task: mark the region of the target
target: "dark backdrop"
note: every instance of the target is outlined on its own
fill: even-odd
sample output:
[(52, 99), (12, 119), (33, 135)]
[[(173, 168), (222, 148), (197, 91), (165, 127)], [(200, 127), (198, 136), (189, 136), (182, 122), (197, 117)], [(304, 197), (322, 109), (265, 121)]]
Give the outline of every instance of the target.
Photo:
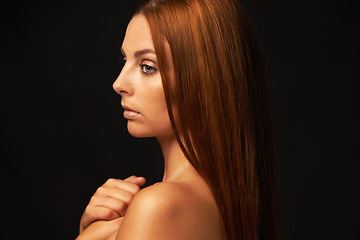
[[(126, 132), (126, 123), (122, 117), (120, 98), (112, 89), (112, 84), (122, 68), (116, 60), (121, 54), (119, 50), (127, 23), (135, 1), (96, 1), (92, 0), (62, 1), (16, 1), (1, 6), (1, 88), (1, 122), (0, 143), (1, 156), (1, 239), (73, 239), (77, 236), (79, 218), (94, 191), (109, 178), (124, 178), (132, 174), (147, 177), (148, 185), (161, 180), (162, 168), (162, 156), (159, 147), (154, 139), (134, 139)], [(284, 239), (359, 239), (358, 225), (359, 205), (359, 98), (357, 94), (359, 85), (359, 17), (354, 4), (346, 1), (329, 1), (243, 0), (262, 44), (268, 69), (269, 82), (278, 156), (278, 200), (280, 220)]]

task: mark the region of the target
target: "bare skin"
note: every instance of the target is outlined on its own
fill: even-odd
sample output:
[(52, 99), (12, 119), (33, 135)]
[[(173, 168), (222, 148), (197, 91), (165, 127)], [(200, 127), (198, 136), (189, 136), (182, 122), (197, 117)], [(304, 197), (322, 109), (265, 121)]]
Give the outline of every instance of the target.
[(80, 234), (92, 223), (98, 220), (113, 220), (125, 216), (127, 208), (135, 194), (139, 192), (141, 186), (145, 183), (145, 179), (140, 177), (132, 176), (124, 180), (110, 179), (103, 185), (99, 188), (91, 199), (89, 203), (84, 212), (80, 225)]
[[(125, 55), (126, 64), (113, 86), (115, 91), (122, 96), (122, 104), (125, 109), (124, 117), (128, 119), (128, 130), (134, 137), (156, 137), (162, 149), (165, 164), (163, 181), (141, 190), (140, 188), (145, 182), (144, 178), (131, 177), (124, 180), (110, 180), (97, 190), (83, 214), (78, 240), (85, 239), (138, 240), (185, 239), (225, 239), (220, 215), (208, 185), (192, 166), (183, 154), (174, 136), (167, 111), (166, 104), (156, 57), (149, 27), (146, 18), (142, 15), (136, 15), (129, 24), (123, 44), (122, 49)], [(170, 49), (168, 59), (171, 59)]]

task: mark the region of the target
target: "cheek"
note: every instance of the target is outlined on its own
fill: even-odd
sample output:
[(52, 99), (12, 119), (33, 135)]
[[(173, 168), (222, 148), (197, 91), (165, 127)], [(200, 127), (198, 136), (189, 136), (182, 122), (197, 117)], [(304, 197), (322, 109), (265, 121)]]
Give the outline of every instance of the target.
[(165, 98), (162, 88), (160, 90), (152, 92), (154, 93), (152, 97), (151, 96), (152, 101), (151, 102), (150, 101), (148, 106), (149, 114), (151, 114), (151, 121), (155, 128), (159, 129), (160, 128), (167, 129), (171, 129), (171, 126), (169, 117)]
[(128, 121), (128, 129), (131, 135), (135, 137), (153, 137), (173, 135), (173, 131), (171, 125), (167, 109), (166, 102), (163, 90), (162, 85), (151, 85), (137, 92), (142, 99), (138, 98), (139, 102), (141, 105), (141, 111), (142, 115), (141, 119), (133, 121)]
[[(148, 102), (154, 110), (160, 114), (161, 113), (166, 113), (167, 116), (167, 109), (165, 96), (163, 88), (161, 81), (161, 79), (158, 79), (154, 84), (150, 85), (147, 89), (147, 99), (150, 101)], [(145, 101), (147, 100), (145, 99), (144, 99)]]
[(165, 117), (168, 118), (168, 113), (167, 109), (166, 100), (163, 92), (162, 91), (158, 93), (156, 97), (154, 97), (154, 101), (152, 105), (154, 110), (154, 114), (157, 115), (163, 119), (166, 118), (163, 116), (167, 116)]

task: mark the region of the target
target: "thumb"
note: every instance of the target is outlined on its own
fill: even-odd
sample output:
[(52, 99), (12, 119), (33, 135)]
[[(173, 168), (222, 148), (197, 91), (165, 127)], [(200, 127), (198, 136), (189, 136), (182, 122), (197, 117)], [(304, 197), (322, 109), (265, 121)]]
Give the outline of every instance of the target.
[(138, 185), (140, 187), (144, 185), (146, 181), (147, 180), (143, 177), (131, 176), (126, 179), (124, 181), (132, 183)]

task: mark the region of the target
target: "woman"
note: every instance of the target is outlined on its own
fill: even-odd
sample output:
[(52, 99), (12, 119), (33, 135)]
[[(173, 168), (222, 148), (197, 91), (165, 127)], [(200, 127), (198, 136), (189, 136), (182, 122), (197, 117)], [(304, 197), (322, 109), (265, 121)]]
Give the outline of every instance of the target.
[(274, 192), (274, 155), (267, 100), (266, 85), (260, 50), (255, 35), (243, 10), (237, 0), (150, 0), (141, 2), (128, 26), (122, 48), (126, 64), (113, 86), (115, 91), (121, 95), (128, 130), (134, 137), (156, 137), (163, 151), (165, 167), (163, 181), (139, 191), (146, 179), (133, 176), (124, 180), (109, 179), (93, 196), (82, 217), (79, 239), (268, 239), (277, 239)]

